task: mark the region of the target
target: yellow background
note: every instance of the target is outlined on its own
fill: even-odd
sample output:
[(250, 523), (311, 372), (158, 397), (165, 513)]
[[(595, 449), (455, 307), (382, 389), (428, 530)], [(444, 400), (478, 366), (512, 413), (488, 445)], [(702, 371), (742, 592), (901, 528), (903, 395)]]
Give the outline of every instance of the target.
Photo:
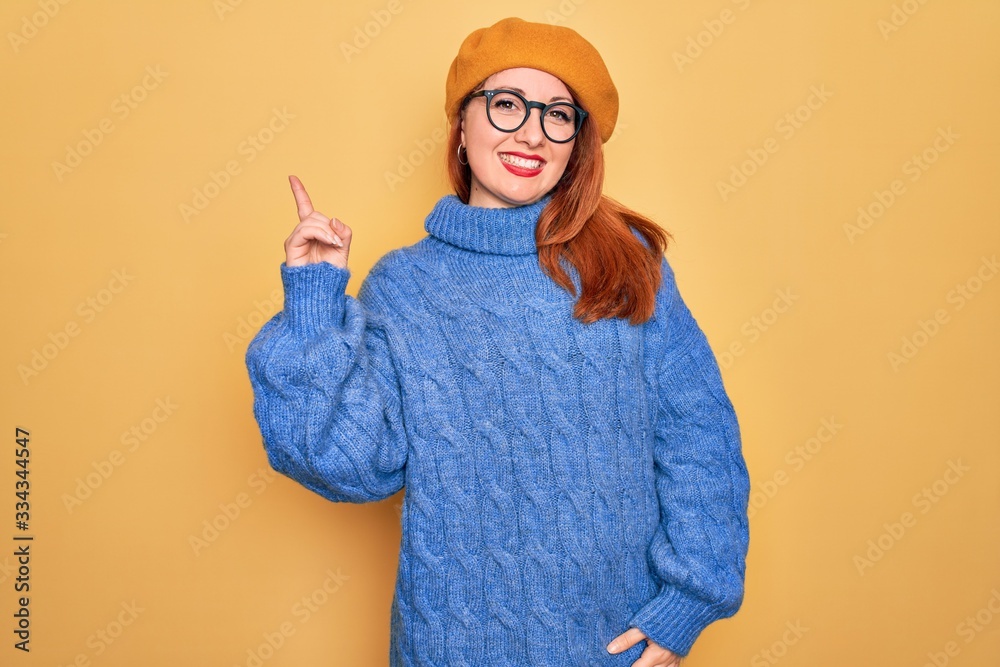
[[(423, 237), (423, 217), (447, 190), (442, 143), (444, 75), (465, 34), (509, 15), (573, 26), (602, 52), (622, 96), (618, 132), (606, 146), (608, 194), (657, 220), (677, 237), (669, 252), (683, 294), (713, 344), (741, 422), (754, 496), (745, 604), (736, 617), (711, 625), (695, 645), (686, 665), (900, 665), (996, 666), (1000, 657), (1000, 516), (998, 388), (1000, 318), (998, 157), (1000, 3), (990, 0), (780, 2), (775, 0), (464, 2), (193, 1), (152, 3), (15, 0), (0, 7), (3, 171), (0, 234), (3, 317), (0, 500), (0, 659), (2, 665), (247, 665), (263, 644), (266, 666), (385, 665), (401, 496), (372, 505), (335, 505), (269, 470), (257, 428), (243, 357), (249, 338), (280, 304), (281, 245), (297, 220), (286, 175), (299, 174), (319, 210), (353, 227), (351, 295), (382, 253)], [(15, 427), (31, 432), (31, 653), (13, 649)], [(859, 206), (880, 214), (859, 228)]]

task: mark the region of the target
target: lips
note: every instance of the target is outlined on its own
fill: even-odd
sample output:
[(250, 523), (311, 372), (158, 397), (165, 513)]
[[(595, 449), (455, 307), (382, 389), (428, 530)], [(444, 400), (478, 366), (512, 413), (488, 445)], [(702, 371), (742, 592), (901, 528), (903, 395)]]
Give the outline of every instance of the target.
[(498, 153), (498, 157), (505, 168), (516, 175), (528, 177), (538, 175), (542, 170), (546, 162), (537, 156), (526, 156), (522, 154), (508, 153)]

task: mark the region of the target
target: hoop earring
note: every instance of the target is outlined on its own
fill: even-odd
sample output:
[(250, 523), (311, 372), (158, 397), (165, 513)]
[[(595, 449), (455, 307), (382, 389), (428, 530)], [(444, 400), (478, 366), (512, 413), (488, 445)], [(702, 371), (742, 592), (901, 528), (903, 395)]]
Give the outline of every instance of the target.
[(458, 147), (457, 152), (457, 158), (459, 163), (463, 165), (468, 165), (469, 163), (467, 159), (464, 163), (461, 159), (461, 152), (464, 147), (461, 143)]

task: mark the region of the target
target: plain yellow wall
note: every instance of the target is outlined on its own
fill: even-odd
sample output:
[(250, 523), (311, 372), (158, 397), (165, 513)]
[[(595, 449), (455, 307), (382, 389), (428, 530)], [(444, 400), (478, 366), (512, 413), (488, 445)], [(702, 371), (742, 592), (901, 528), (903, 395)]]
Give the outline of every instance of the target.
[[(746, 599), (737, 617), (711, 625), (694, 646), (687, 666), (997, 665), (1000, 654), (998, 327), (1000, 3), (995, 0), (843, 0), (804, 3), (755, 0), (505, 2), (188, 0), (181, 2), (15, 0), (0, 6), (3, 173), (0, 224), (3, 324), (1, 421), (8, 438), (0, 472), (0, 663), (7, 665), (252, 665), (262, 650), (266, 666), (385, 665), (401, 496), (373, 505), (334, 505), (269, 469), (257, 429), (243, 356), (250, 337), (281, 305), (282, 243), (297, 221), (286, 175), (299, 174), (320, 210), (353, 227), (351, 294), (380, 255), (423, 237), (423, 217), (448, 189), (442, 165), (444, 75), (465, 34), (509, 15), (572, 26), (600, 49), (622, 96), (618, 130), (607, 147), (607, 194), (662, 223), (677, 239), (669, 253), (684, 295), (714, 347), (739, 414), (753, 491)], [(14, 649), (17, 568), (14, 535), (30, 534), (30, 655)], [(22, 533), (15, 525), (15, 428), (30, 431), (30, 526)]]

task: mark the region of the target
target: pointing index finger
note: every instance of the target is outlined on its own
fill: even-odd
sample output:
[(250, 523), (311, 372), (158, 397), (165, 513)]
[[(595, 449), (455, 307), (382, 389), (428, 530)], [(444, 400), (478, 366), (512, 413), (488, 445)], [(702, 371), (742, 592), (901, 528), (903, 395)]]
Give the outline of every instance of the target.
[(296, 201), (300, 221), (303, 220), (314, 211), (312, 203), (301, 181), (295, 175), (290, 175), (289, 179), (292, 191)]

